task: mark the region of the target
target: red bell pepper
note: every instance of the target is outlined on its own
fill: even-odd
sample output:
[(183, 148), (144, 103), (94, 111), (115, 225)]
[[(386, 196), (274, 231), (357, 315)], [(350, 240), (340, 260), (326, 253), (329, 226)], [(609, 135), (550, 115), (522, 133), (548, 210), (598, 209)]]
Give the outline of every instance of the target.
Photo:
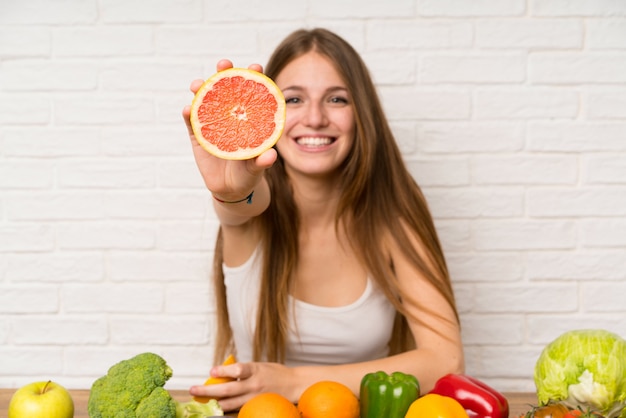
[(441, 395), (450, 397), (456, 400), (464, 407), (470, 418), (508, 418), (509, 412), (509, 407), (507, 399), (499, 392), (479, 380), (463, 374), (449, 374), (439, 379), (430, 393), (435, 393)]

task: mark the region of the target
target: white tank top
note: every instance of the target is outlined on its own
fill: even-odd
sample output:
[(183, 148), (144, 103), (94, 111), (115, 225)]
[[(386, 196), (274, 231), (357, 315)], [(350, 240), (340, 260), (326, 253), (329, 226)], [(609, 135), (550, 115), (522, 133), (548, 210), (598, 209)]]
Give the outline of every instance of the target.
[[(310, 304), (290, 297), (289, 302), (295, 313), (295, 322), (292, 315), (288, 337), (285, 364), (289, 366), (354, 363), (386, 357), (389, 351), (388, 343), (390, 339), (396, 310), (383, 293), (372, 280), (368, 279), (365, 291), (358, 300), (348, 305), (340, 307), (326, 307)], [(243, 265), (236, 267), (223, 267), (227, 298), (227, 305), (238, 361), (245, 362), (252, 361), (252, 350), (259, 291), (261, 261), (257, 251)]]

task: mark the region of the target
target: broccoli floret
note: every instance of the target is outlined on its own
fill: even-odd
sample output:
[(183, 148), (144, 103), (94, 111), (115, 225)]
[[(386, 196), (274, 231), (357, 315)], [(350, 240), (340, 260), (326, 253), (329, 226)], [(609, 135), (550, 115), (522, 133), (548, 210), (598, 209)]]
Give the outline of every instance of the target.
[(142, 399), (135, 411), (136, 417), (144, 417), (165, 418), (176, 417), (176, 402), (165, 389), (161, 387), (157, 387), (152, 391), (148, 397)]
[(105, 376), (100, 377), (92, 385), (88, 402), (88, 411), (90, 418), (200, 418), (208, 416), (222, 416), (223, 412), (216, 401), (203, 404), (193, 401), (182, 404), (173, 399), (163, 387), (173, 373), (163, 358), (153, 353), (142, 353), (130, 359), (121, 361), (110, 368)]

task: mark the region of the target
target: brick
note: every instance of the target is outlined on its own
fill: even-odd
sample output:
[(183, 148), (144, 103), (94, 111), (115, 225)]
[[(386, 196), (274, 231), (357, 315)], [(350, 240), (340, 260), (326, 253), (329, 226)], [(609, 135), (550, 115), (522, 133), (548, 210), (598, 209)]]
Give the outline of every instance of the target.
[(115, 219), (138, 219), (142, 220), (153, 219), (205, 219), (209, 203), (210, 195), (204, 190), (196, 192), (156, 191), (143, 191), (107, 193), (105, 200), (105, 210), (108, 216)]
[(469, 93), (457, 89), (451, 90), (440, 88), (429, 89), (425, 88), (414, 89), (416, 88), (398, 87), (384, 87), (380, 88), (381, 98), (386, 114), (390, 117), (392, 121), (405, 119), (416, 120), (444, 120), (469, 119), (471, 106)]
[(470, 315), (463, 316), (462, 329), (472, 330), (472, 332), (464, 332), (462, 335), (464, 344), (471, 344), (489, 345), (494, 344), (498, 345), (502, 344), (506, 345), (521, 344), (523, 340), (523, 325), (522, 321), (515, 322), (516, 316), (510, 315), (503, 315), (494, 317), (487, 315)]
[(80, 160), (63, 162), (58, 164), (57, 173), (57, 181), (59, 188), (116, 188), (123, 189), (146, 188), (153, 188), (156, 183), (154, 163), (150, 162), (131, 161), (110, 159), (109, 161), (87, 160)]
[(6, 1), (0, 2), (0, 24), (23, 24), (28, 25), (51, 24), (92, 24), (96, 22), (98, 14), (97, 0), (65, 0), (61, 8), (58, 3), (45, 0), (30, 0), (22, 2)]
[(21, 252), (23, 251), (32, 252), (53, 251), (55, 244), (55, 238), (53, 226), (47, 224), (21, 223), (8, 223), (0, 226), (0, 253), (5, 252)]
[(203, 222), (194, 221), (186, 222), (171, 222), (159, 224), (158, 229), (158, 248), (162, 250), (175, 251), (213, 251), (215, 248), (215, 243), (219, 226), (217, 219), (213, 219)]
[(428, 122), (420, 124), (418, 132), (418, 150), (423, 153), (448, 153), (452, 154), (486, 152), (494, 153), (501, 152), (513, 152), (522, 150), (524, 145), (524, 129), (522, 124), (515, 122), (485, 122), (474, 121), (470, 122)]
[(476, 118), (481, 119), (539, 119), (562, 118), (573, 119), (578, 116), (579, 110), (580, 95), (576, 91), (525, 86), (517, 88), (478, 89), (474, 94), (473, 111)]
[(74, 27), (68, 28), (59, 28), (54, 31), (54, 50), (55, 56), (66, 57), (83, 57), (134, 56), (154, 54), (153, 29), (147, 26), (139, 27), (132, 27), (116, 26), (110, 27), (78, 28)]
[(60, 125), (74, 125), (91, 126), (99, 124), (106, 125), (128, 125), (154, 122), (154, 104), (151, 99), (119, 96), (104, 96), (96, 95), (96, 96), (77, 98), (55, 99), (54, 103), (55, 113), (55, 121)]
[(63, 348), (54, 346), (40, 347), (0, 346), (0, 370), (2, 370), (4, 376), (14, 375), (15, 376), (46, 376), (53, 373), (61, 373), (63, 366)]
[(362, 54), (362, 57), (368, 67), (373, 80), (376, 85), (408, 85), (416, 83), (415, 70), (417, 64), (417, 57), (413, 54), (402, 54), (398, 56), (397, 51), (378, 51)]
[(527, 275), (530, 279), (537, 280), (622, 280), (626, 279), (626, 258), (623, 251), (580, 251), (562, 252), (556, 251), (534, 252), (527, 255)]
[[(0, 122), (4, 127), (14, 125), (27, 124), (33, 128), (37, 125), (43, 125), (49, 123), (51, 119), (51, 105), (49, 100), (38, 95), (35, 97), (28, 97), (28, 94), (21, 94), (17, 95), (11, 94), (0, 94)], [(0, 90), (2, 90), (2, 77), (0, 80)], [(6, 136), (10, 136), (10, 131), (7, 131)]]
[[(182, 118), (182, 111), (185, 106), (190, 105), (193, 98), (193, 96), (191, 92), (182, 96), (179, 91), (176, 95), (171, 92), (166, 92), (155, 97), (156, 109), (156, 120), (158, 120), (161, 126), (166, 129), (169, 128), (174, 127), (178, 128), (178, 134), (174, 137), (180, 142), (180, 126)], [(195, 79), (203, 79), (202, 74), (198, 74), (193, 77)], [(187, 86), (184, 91), (188, 92), (188, 87), (192, 80), (188, 80), (186, 84)], [(177, 152), (180, 153), (182, 149), (188, 153), (188, 149), (179, 147)]]
[(444, 253), (459, 251), (468, 251), (471, 247), (470, 232), (468, 222), (464, 220), (443, 220), (436, 218), (435, 220), (435, 224), (438, 235), (444, 249)]
[(517, 250), (560, 249), (570, 249), (576, 247), (576, 228), (573, 222), (561, 220), (548, 221), (540, 220), (521, 220), (485, 220), (477, 221), (472, 224), (472, 235), (475, 249), (496, 251)]
[(584, 172), (583, 181), (587, 184), (623, 184), (626, 180), (626, 154), (610, 155), (592, 155), (584, 159), (583, 172)]
[(47, 28), (41, 28), (13, 26), (11, 28), (5, 27), (0, 28), (0, 57), (7, 58), (11, 58), (16, 57), (20, 58), (27, 57), (46, 57), (50, 55), (52, 42), (51, 39), (51, 31)]
[(21, 284), (17, 285), (6, 285), (0, 284), (0, 313), (5, 314), (44, 314), (42, 313), (54, 314), (57, 312), (60, 305), (57, 287), (44, 285), (30, 286)]
[(56, 229), (57, 244), (61, 249), (66, 250), (87, 249), (91, 250), (98, 249), (147, 249), (154, 248), (156, 244), (156, 226), (145, 222), (113, 222), (109, 221), (99, 222), (92, 222), (88, 221), (79, 223), (71, 222), (57, 224)]
[(587, 95), (587, 100), (586, 104), (587, 112), (588, 119), (626, 119), (626, 89), (618, 89), (614, 87), (606, 90), (592, 89)]
[[(534, 384), (532, 376), (536, 361), (540, 354), (543, 346), (534, 347), (520, 344), (517, 346), (507, 346), (505, 350), (498, 346), (486, 346), (480, 349), (480, 354), (477, 366), (480, 370), (479, 374), (485, 382), (500, 378), (510, 378), (522, 379), (521, 383), (516, 382), (512, 387), (516, 389), (507, 389), (506, 380), (501, 383), (496, 383), (500, 380), (494, 380), (490, 385), (500, 391), (522, 391), (533, 392), (537, 389)], [(524, 320), (520, 317), (516, 317), (518, 323), (523, 323)], [(529, 382), (524, 386), (520, 387), (524, 382)]]
[(7, 91), (83, 91), (95, 90), (98, 84), (98, 72), (95, 63), (68, 60), (58, 61), (30, 59), (8, 61), (2, 64), (3, 74), (0, 87)]
[(118, 157), (151, 156), (169, 156), (167, 157), (180, 156), (185, 157), (186, 162), (194, 166), (193, 159), (189, 152), (188, 141), (184, 132), (181, 132), (180, 125), (182, 121), (181, 113), (182, 109), (182, 105), (178, 110), (177, 118), (178, 126), (174, 127), (139, 127), (131, 130), (114, 126), (107, 126), (102, 129), (100, 135), (102, 139), (102, 151), (104, 155)]
[(520, 216), (523, 212), (523, 192), (514, 188), (493, 188), (452, 189), (438, 188), (424, 189), (433, 216), (440, 219), (450, 219), (484, 217), (513, 217)]
[(529, 54), (529, 80), (534, 84), (559, 84), (563, 85), (576, 84), (603, 84), (626, 83), (626, 53), (562, 53), (556, 54), (552, 52), (539, 52)]
[(572, 185), (576, 183), (578, 178), (578, 159), (574, 156), (531, 156), (521, 155), (519, 156), (481, 157), (474, 157), (471, 162), (471, 170), (473, 182), (480, 185), (497, 184), (543, 184)]
[(623, 336), (626, 331), (626, 322), (623, 315), (616, 315), (613, 313), (601, 315), (596, 314), (576, 315), (567, 314), (557, 315), (551, 315), (545, 314), (528, 316), (527, 320), (528, 326), (527, 341), (530, 343), (545, 346), (565, 332), (572, 330), (583, 329), (605, 329)]
[(12, 161), (10, 160), (0, 165), (0, 189), (45, 189), (51, 187), (54, 174), (54, 168), (53, 164), (49, 162), (29, 161)]
[(520, 254), (515, 252), (509, 253), (484, 253), (478, 254), (471, 252), (455, 253), (457, 252), (446, 251), (446, 257), (450, 271), (451, 276), (455, 282), (512, 282), (522, 280), (524, 271), (524, 260)]
[(59, 193), (57, 192), (42, 192), (25, 195), (17, 195), (10, 197), (7, 201), (7, 206), (6, 215), (9, 220), (78, 220), (99, 219), (104, 215), (103, 204), (103, 196), (96, 193), (88, 192)]
[(584, 219), (579, 222), (580, 239), (583, 246), (592, 248), (603, 247), (618, 247), (626, 247), (626, 219), (599, 219)]
[(619, 0), (532, 0), (530, 7), (534, 16), (603, 16), (621, 16), (626, 15), (626, 4)]
[(153, 283), (177, 281), (204, 281), (209, 277), (210, 259), (204, 254), (194, 255), (171, 253), (166, 254), (158, 252), (125, 251), (110, 253), (108, 265), (109, 266), (108, 275), (112, 281), (149, 282)]
[(100, 5), (99, 10), (99, 15), (101, 20), (107, 23), (126, 23), (130, 24), (147, 23), (160, 23), (164, 22), (173, 23), (187, 23), (200, 22), (202, 19), (202, 11), (203, 9), (201, 0), (165, 0), (153, 3), (148, 6), (142, 0), (109, 0)]
[(64, 287), (61, 292), (65, 311), (71, 313), (124, 313), (135, 314), (158, 313), (162, 312), (164, 304), (164, 290), (161, 286), (149, 285), (116, 284), (112, 285), (69, 285)]
[(475, 42), (478, 47), (485, 48), (562, 49), (580, 49), (583, 45), (583, 25), (581, 21), (552, 19), (534, 20), (526, 19), (486, 20), (476, 22), (476, 38)]
[[(170, 346), (165, 346), (161, 351), (165, 359), (167, 358), (168, 363), (175, 371), (174, 375), (168, 384), (177, 385), (187, 377), (199, 376), (200, 378), (194, 381), (203, 380), (208, 376), (213, 365), (213, 354), (214, 348), (211, 341), (211, 343), (182, 347)], [(177, 377), (181, 378), (177, 383), (173, 380)], [(183, 389), (187, 389), (190, 387), (184, 384)]]
[(117, 316), (110, 319), (111, 338), (111, 342), (117, 345), (140, 344), (162, 344), (166, 345), (179, 344), (199, 344), (206, 343), (208, 339), (208, 324), (206, 319), (196, 319), (183, 316), (171, 317), (151, 317), (146, 319), (131, 317)]
[(585, 22), (587, 30), (587, 44), (590, 49), (626, 49), (626, 19), (622, 18), (616, 18), (614, 19), (589, 19)]
[(79, 253), (70, 253), (66, 252), (61, 254), (52, 253), (44, 254), (17, 254), (12, 256), (6, 275), (8, 279), (22, 283), (27, 282), (55, 282), (59, 283), (68, 282), (92, 282), (102, 280), (105, 276), (105, 271), (104, 260), (102, 254), (94, 252), (88, 253), (83, 252)]
[(523, 14), (526, 10), (525, 1), (521, 0), (505, 0), (494, 2), (487, 0), (481, 0), (469, 2), (461, 0), (421, 0), (418, 4), (418, 14), (422, 16), (461, 17), (502, 16), (518, 16)]
[(521, 83), (526, 79), (526, 59), (522, 54), (510, 53), (489, 54), (481, 53), (474, 54), (451, 54), (441, 55), (425, 54), (421, 59), (419, 67), (419, 80), (421, 84), (444, 83), (480, 83), (484, 84)]
[[(68, 129), (48, 127), (44, 128), (36, 127), (29, 127), (27, 130), (18, 128), (5, 132), (3, 144), (3, 148), (5, 156), (18, 157), (37, 157), (52, 158), (67, 157), (94, 156), (99, 154), (101, 146), (99, 133), (87, 128), (83, 129)], [(41, 138), (46, 138), (42, 141), (38, 141), (34, 147), (32, 137)], [(85, 140), (85, 138), (91, 138), (91, 140)]]
[(413, 0), (397, 0), (385, 3), (381, 2), (363, 2), (359, 0), (345, 0), (341, 2), (337, 2), (333, 0), (319, 0), (309, 5), (311, 15), (317, 17), (330, 17), (334, 19), (341, 18), (374, 18), (376, 19), (393, 17), (398, 18), (403, 18), (414, 15), (415, 7)]
[(614, 282), (600, 282), (600, 280), (595, 280), (592, 282), (583, 284), (581, 291), (581, 307), (585, 313), (605, 313), (615, 315), (624, 312), (624, 294), (626, 294), (626, 283)]
[(394, 121), (390, 123), (390, 127), (400, 150), (403, 155), (411, 155), (416, 153), (417, 149), (417, 129), (416, 124), (410, 121)]
[(557, 218), (568, 217), (611, 216), (626, 216), (626, 187), (622, 186), (590, 187), (551, 189), (529, 189), (527, 197), (527, 204), (529, 215), (535, 217), (553, 217)]
[(406, 21), (374, 21), (367, 27), (366, 38), (368, 50), (376, 50), (395, 51), (396, 56), (391, 61), (395, 61), (403, 56), (398, 57), (397, 50), (404, 51), (408, 49), (437, 49), (470, 48), (473, 30), (471, 24), (467, 22), (442, 22), (414, 21), (408, 20)]
[[(521, 313), (541, 313), (550, 312), (555, 313), (572, 312), (578, 310), (577, 286), (575, 282), (559, 284), (536, 284), (532, 286), (502, 286), (494, 285), (477, 287), (476, 296), (476, 311), (482, 313), (500, 313), (504, 314)], [(554, 302), (558, 299), (559, 303)]]
[(474, 287), (467, 285), (462, 285), (455, 283), (453, 278), (453, 289), (456, 300), (457, 311), (460, 316), (462, 322), (466, 314), (472, 311), (473, 306), (473, 299)]
[(215, 313), (215, 305), (212, 290), (212, 283), (207, 280), (202, 284), (174, 284), (168, 287), (165, 297), (165, 312), (176, 314), (211, 314)]
[(8, 345), (9, 327), (8, 319), (0, 319), (0, 346)]
[[(308, 5), (304, 2), (287, 0), (274, 0), (269, 8), (267, 3), (257, 2), (253, 2), (246, 0), (232, 0), (227, 2), (217, 2), (211, 3), (210, 7), (204, 7), (204, 19), (210, 22), (241, 22), (246, 23), (250, 21), (264, 21), (280, 22), (285, 19), (294, 20), (299, 20), (306, 17), (309, 9), (315, 5)], [(341, 5), (334, 4), (333, 11), (337, 10)]]
[(203, 179), (194, 163), (188, 160), (182, 160), (180, 161), (169, 161), (159, 164), (156, 168), (156, 172), (157, 182), (160, 187), (169, 188), (183, 188), (206, 189)]
[(100, 77), (102, 89), (106, 91), (150, 91), (156, 88), (163, 91), (183, 91), (188, 87), (189, 81), (195, 78), (195, 75), (202, 73), (202, 65), (197, 65), (183, 64), (159, 61), (146, 60), (144, 61), (133, 63), (126, 62), (117, 64), (110, 64), (101, 73)]
[(457, 158), (453, 159), (419, 159), (421, 160), (407, 159), (406, 164), (408, 169), (419, 184), (425, 187), (438, 186), (456, 186), (469, 184), (470, 176), (469, 161), (465, 158)]
[(108, 335), (106, 320), (97, 316), (92, 317), (84, 316), (63, 315), (54, 317), (50, 316), (39, 316), (17, 317), (13, 319), (13, 336), (12, 340), (17, 344), (24, 345), (43, 345), (102, 344), (107, 341)]
[[(235, 27), (231, 26), (212, 25), (208, 27), (167, 27), (157, 28), (155, 34), (156, 49), (159, 55), (183, 55), (194, 56), (201, 54), (218, 57), (226, 54), (230, 57), (241, 55), (251, 55), (256, 52), (255, 43), (249, 41), (257, 36), (257, 31), (249, 25), (244, 25)], [(211, 71), (215, 72), (217, 60), (209, 62)], [(247, 67), (248, 62), (234, 63), (238, 66)], [(209, 74), (205, 74), (204, 78), (208, 78)], [(203, 76), (201, 72), (197, 76)]]
[(626, 132), (626, 123), (616, 122), (611, 123), (579, 122), (558, 122), (554, 123), (548, 122), (530, 122), (528, 128), (528, 150), (533, 151), (564, 152), (587, 152), (610, 151), (626, 151), (626, 141), (624, 141), (624, 132)]

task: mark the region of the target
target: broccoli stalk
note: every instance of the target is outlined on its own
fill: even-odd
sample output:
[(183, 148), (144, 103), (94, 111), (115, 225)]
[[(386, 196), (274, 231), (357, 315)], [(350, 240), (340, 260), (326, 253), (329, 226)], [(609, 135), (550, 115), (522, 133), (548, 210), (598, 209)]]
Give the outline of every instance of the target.
[(223, 412), (216, 400), (205, 403), (193, 401), (181, 403), (172, 398), (168, 391), (163, 388), (167, 380), (172, 376), (173, 372), (164, 359), (153, 353), (148, 352), (120, 362), (112, 366), (105, 375), (96, 380), (92, 385), (88, 402), (88, 411), (90, 418), (199, 418), (215, 416), (223, 416)]

